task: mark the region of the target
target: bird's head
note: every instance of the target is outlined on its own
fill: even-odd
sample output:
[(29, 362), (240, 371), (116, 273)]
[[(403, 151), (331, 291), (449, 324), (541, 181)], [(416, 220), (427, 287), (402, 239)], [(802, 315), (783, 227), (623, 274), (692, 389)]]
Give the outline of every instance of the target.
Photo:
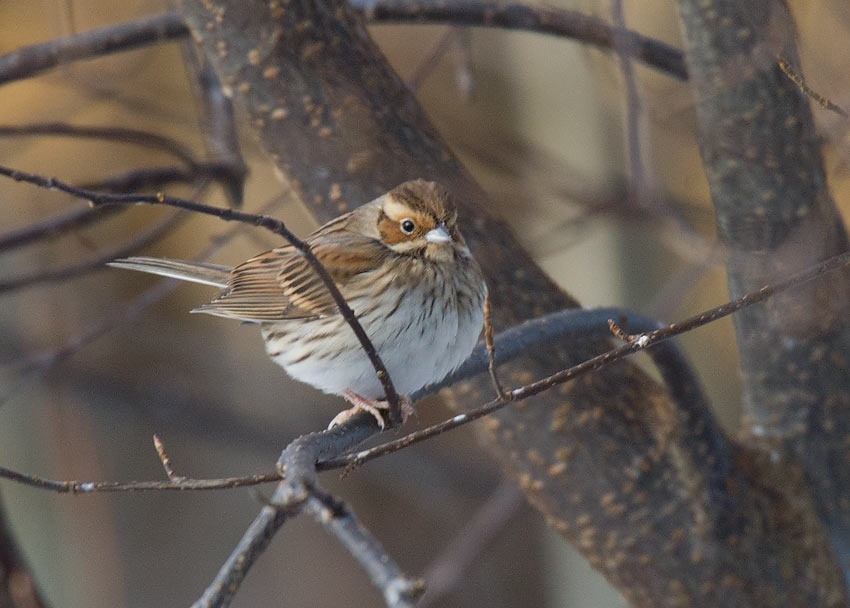
[(457, 254), (468, 256), (469, 251), (457, 227), (457, 209), (449, 192), (438, 183), (421, 180), (404, 182), (379, 199), (381, 203), (377, 221), (377, 228), (381, 242), (397, 253), (424, 257), (434, 261), (452, 261)]

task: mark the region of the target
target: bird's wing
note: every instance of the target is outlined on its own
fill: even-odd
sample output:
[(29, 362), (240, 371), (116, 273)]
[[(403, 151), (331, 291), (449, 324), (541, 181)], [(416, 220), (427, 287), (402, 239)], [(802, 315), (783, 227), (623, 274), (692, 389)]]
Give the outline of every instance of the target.
[[(213, 301), (192, 311), (254, 322), (270, 322), (279, 320), (313, 318), (336, 312), (336, 306), (324, 283), (305, 259), (291, 246), (271, 250), (254, 257), (233, 269), (226, 291)], [(344, 295), (346, 281), (359, 274), (376, 269), (390, 251), (378, 241), (355, 233), (341, 233), (319, 234), (308, 240), (316, 256), (322, 263)]]

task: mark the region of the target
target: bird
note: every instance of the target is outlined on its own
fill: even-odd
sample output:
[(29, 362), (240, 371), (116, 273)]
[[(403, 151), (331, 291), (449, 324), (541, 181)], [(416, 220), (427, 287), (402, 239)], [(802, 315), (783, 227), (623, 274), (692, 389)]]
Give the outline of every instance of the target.
[[(330, 275), (379, 354), (400, 397), (404, 420), (413, 411), (409, 395), (444, 378), (468, 358), (477, 342), (484, 322), (484, 303), (487, 293), (484, 276), (458, 228), (456, 203), (451, 193), (439, 183), (420, 179), (404, 182), (381, 196), (327, 222), (304, 239)], [(215, 299), (190, 311), (259, 324), (267, 355), (293, 378), (330, 394), (342, 396), (352, 405), (331, 420), (330, 429), (363, 410), (373, 414), (382, 430), (385, 424), (382, 413), (389, 408), (382, 384), (353, 330), (339, 311), (325, 284), (296, 247), (289, 244), (259, 254), (234, 267), (152, 257), (132, 257), (114, 260), (108, 265), (214, 286), (223, 290)]]

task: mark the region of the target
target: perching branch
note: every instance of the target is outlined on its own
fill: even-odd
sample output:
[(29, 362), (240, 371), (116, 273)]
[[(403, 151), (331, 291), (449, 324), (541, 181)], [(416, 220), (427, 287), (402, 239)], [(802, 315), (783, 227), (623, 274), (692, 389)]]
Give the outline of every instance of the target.
[[(520, 355), (529, 348), (576, 336), (603, 336), (610, 332), (629, 342), (572, 367), (509, 391), (504, 397), (425, 429), (365, 451), (338, 458), (329, 455), (346, 453), (379, 432), (374, 417), (363, 413), (354, 416), (351, 423), (303, 436), (290, 443), (278, 462), (279, 473), (220, 479), (170, 479), (166, 482), (85, 482), (49, 480), (0, 468), (0, 476), (25, 484), (62, 493), (85, 493), (102, 491), (223, 489), (260, 484), (285, 478), (287, 504), (299, 504), (308, 498), (309, 488), (315, 485), (315, 472), (358, 465), (466, 424), (513, 402), (521, 401), (638, 352), (648, 350), (672, 392), (682, 398), (679, 405), (684, 409), (693, 407), (704, 399), (681, 352), (665, 341), (760, 303), (778, 294), (820, 278), (828, 273), (850, 266), (850, 252), (836, 256), (772, 285), (768, 285), (737, 299), (666, 326), (623, 309), (607, 308), (593, 310), (571, 309), (529, 321), (498, 334), (491, 350), (486, 343), (480, 343), (467, 361), (457, 370), (441, 382), (424, 388), (413, 395), (414, 402), (436, 393), (440, 389), (489, 370), (491, 366), (491, 354), (496, 353), (496, 363), (503, 363)], [(637, 334), (626, 334), (623, 325)], [(703, 427), (705, 421), (701, 420), (696, 423)]]
[[(169, 490), (205, 490), (234, 488), (279, 481), (284, 470), (292, 493), (303, 492), (297, 486), (308, 487), (314, 484), (316, 471), (350, 466), (350, 462), (332, 464), (328, 461), (332, 456), (346, 453), (379, 431), (372, 416), (364, 415), (344, 430), (338, 428), (303, 436), (293, 441), (282, 454), (279, 472), (215, 479), (201, 479), (186, 477), (164, 481), (103, 482), (57, 481), (0, 467), (0, 476), (23, 484), (60, 493), (81, 494), (99, 492)], [(414, 402), (435, 394), (443, 388), (486, 372), (491, 368), (491, 353), (497, 354), (493, 363), (503, 364), (536, 347), (588, 335), (608, 336), (608, 320), (615, 319), (636, 331), (653, 331), (665, 326), (626, 310), (613, 307), (593, 310), (571, 309), (528, 321), (495, 336), (493, 351), (481, 342), (461, 367), (442, 381), (424, 388), (413, 395)], [(704, 400), (700, 388), (683, 356), (672, 342), (664, 342), (655, 345), (649, 352), (673, 394), (682, 398), (680, 405), (686, 410), (692, 403)], [(701, 314), (706, 323), (712, 322), (715, 309)], [(128, 318), (128, 311), (122, 311), (121, 318)]]

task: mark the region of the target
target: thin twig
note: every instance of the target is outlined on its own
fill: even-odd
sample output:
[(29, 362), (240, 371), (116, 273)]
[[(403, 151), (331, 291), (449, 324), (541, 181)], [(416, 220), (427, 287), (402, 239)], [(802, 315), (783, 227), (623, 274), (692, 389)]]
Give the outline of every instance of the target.
[(426, 78), (432, 73), (437, 66), (444, 55), (458, 36), (460, 29), (455, 27), (450, 27), (441, 37), (425, 57), (421, 60), (411, 76), (406, 79), (406, 84), (411, 91), (417, 92)]
[(244, 213), (232, 209), (213, 207), (185, 199), (165, 195), (117, 194), (101, 193), (72, 186), (60, 180), (0, 166), (0, 175), (45, 189), (58, 190), (89, 201), (93, 205), (117, 205), (142, 204), (168, 206), (213, 216), (226, 221), (238, 221), (267, 229), (283, 237), (301, 254), (324, 283), (342, 316), (352, 329), (375, 370), (390, 407), (390, 427), (401, 424), (401, 411), (398, 394), (379, 355), (351, 309), (348, 305), (329, 273), (314, 254), (311, 247), (292, 233), (281, 220), (267, 216)]
[(812, 99), (823, 108), (836, 113), (845, 118), (850, 118), (848, 111), (834, 103), (809, 87), (801, 75), (797, 73), (789, 63), (782, 57), (778, 55), (777, 61), (780, 68), (788, 77), (804, 94)]
[(95, 270), (100, 270), (104, 268), (106, 263), (117, 258), (131, 255), (164, 237), (186, 220), (186, 215), (177, 210), (161, 219), (129, 241), (113, 248), (100, 250), (95, 258), (63, 267), (10, 278), (0, 281), (0, 296), (5, 295), (20, 289), (41, 284), (58, 282), (83, 275)]
[(51, 123), (37, 123), (21, 125), (0, 125), (0, 136), (57, 136), (115, 141), (164, 151), (178, 158), (191, 167), (196, 163), (192, 151), (175, 139), (153, 132), (121, 127), (81, 126), (58, 122)]
[(491, 315), (491, 301), (488, 293), (485, 297), (484, 306), (484, 328), (485, 344), (488, 355), (488, 369), (492, 383), (498, 399), (502, 400), (506, 399), (506, 393), (498, 377), (496, 367), (495, 347), (493, 339), (493, 331)]
[[(203, 178), (218, 180), (223, 179), (223, 174), (227, 169), (219, 163), (197, 163), (189, 169), (174, 167), (156, 167), (134, 170), (80, 186), (86, 189), (92, 190), (124, 193), (148, 189), (158, 189), (168, 184), (177, 183), (197, 183)], [(114, 216), (125, 211), (126, 207), (103, 207), (93, 208), (89, 206), (61, 213), (47, 219), (37, 222), (0, 234), (0, 251), (24, 246), (43, 240), (53, 239), (78, 229)]]
[(608, 325), (610, 330), (612, 334), (620, 340), (627, 343), (632, 341), (637, 337), (633, 334), (629, 334), (613, 319), (608, 319)]
[(170, 459), (167, 454), (164, 445), (155, 433), (153, 436), (153, 441), (156, 452), (159, 457), (164, 470), (169, 481), (174, 482), (186, 481), (185, 477), (176, 475), (172, 467)]
[(499, 486), (463, 527), (452, 538), (449, 544), (432, 562), (425, 571), (424, 577), (427, 589), (418, 606), (422, 608), (433, 605), (465, 581), (467, 571), (477, 558), (483, 554), (487, 546), (519, 510), (524, 503), (523, 495), (514, 482), (505, 480)]
[(188, 30), (179, 15), (169, 13), (150, 17), (127, 23), (109, 26), (43, 43), (22, 47), (0, 58), (0, 84), (19, 79), (32, 77), (56, 66), (78, 60), (99, 57), (112, 53), (137, 48), (158, 42), (186, 36)]
[(623, 8), (623, 0), (611, 0), (611, 9), (613, 25), (617, 28), (614, 38), (614, 47), (617, 53), (626, 93), (626, 110), (627, 142), (629, 157), (630, 176), (634, 183), (633, 189), (637, 196), (638, 205), (645, 206), (647, 183), (641, 148), (640, 127), (641, 102), (639, 96), (631, 58), (635, 53), (635, 49), (630, 46), (635, 43), (632, 38), (620, 34), (626, 31), (625, 18)]
[(600, 19), (575, 11), (512, 3), (505, 4), (485, 1), (471, 0), (460, 3), (432, 3), (391, 0), (351, 0), (351, 5), (362, 12), (365, 18), (372, 23), (396, 23), (441, 24), (478, 27), (495, 27), (530, 31), (569, 38), (605, 49), (614, 49), (616, 35), (621, 35), (635, 58), (681, 80), (687, 80), (687, 72), (681, 51), (664, 43), (627, 30), (620, 31)]
[(94, 482), (66, 481), (55, 480), (0, 467), (0, 478), (7, 479), (25, 485), (62, 494), (72, 494), (76, 495), (109, 492), (172, 491), (190, 491), (230, 489), (281, 481), (280, 473), (275, 472), (245, 476), (208, 479), (196, 479), (177, 476), (175, 479), (163, 480), (117, 482), (99, 481)]

